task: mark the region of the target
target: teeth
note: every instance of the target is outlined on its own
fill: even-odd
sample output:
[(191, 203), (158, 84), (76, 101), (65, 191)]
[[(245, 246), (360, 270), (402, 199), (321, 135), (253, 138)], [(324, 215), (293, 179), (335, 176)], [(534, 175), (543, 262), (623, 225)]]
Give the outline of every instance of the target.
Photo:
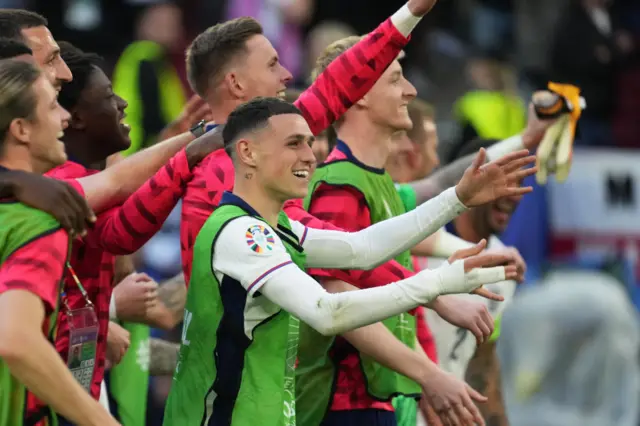
[(304, 178), (308, 177), (309, 173), (308, 171), (294, 171), (293, 174), (298, 177)]
[(61, 131), (57, 134), (57, 138), (59, 139), (63, 138), (64, 134), (64, 133), (65, 132)]
[(286, 96), (286, 92), (285, 91), (281, 91), (277, 93), (277, 97), (282, 98), (284, 98)]

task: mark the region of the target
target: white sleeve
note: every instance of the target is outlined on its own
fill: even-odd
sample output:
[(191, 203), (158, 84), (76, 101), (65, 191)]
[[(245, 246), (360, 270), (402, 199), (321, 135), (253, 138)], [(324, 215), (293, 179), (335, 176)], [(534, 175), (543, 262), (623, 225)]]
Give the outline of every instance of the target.
[(493, 161), (498, 159), (505, 155), (525, 148), (523, 143), (522, 136), (519, 134), (506, 139), (496, 143), (487, 148), (486, 153), (488, 161)]
[(406, 4), (391, 16), (391, 20), (393, 24), (396, 28), (404, 37), (408, 37), (423, 17), (417, 17), (413, 15)]
[(437, 232), (435, 241), (432, 248), (431, 256), (437, 257), (448, 258), (453, 255), (456, 251), (472, 247), (474, 246), (474, 244), (466, 241), (453, 234), (449, 233), (445, 228), (442, 228)]
[(226, 275), (235, 279), (252, 295), (264, 284), (269, 275), (282, 268), (293, 263), (291, 258), (280, 239), (269, 225), (264, 222), (249, 216), (245, 216), (232, 220), (220, 231), (215, 243), (212, 262), (214, 273)]
[(467, 208), (459, 200), (454, 188), (452, 187), (407, 213), (375, 224), (363, 230), (354, 233), (306, 228), (300, 231), (301, 224), (295, 224), (295, 231), (300, 237), (301, 244), (307, 254), (307, 267), (342, 269), (371, 269), (412, 247), (456, 217)]

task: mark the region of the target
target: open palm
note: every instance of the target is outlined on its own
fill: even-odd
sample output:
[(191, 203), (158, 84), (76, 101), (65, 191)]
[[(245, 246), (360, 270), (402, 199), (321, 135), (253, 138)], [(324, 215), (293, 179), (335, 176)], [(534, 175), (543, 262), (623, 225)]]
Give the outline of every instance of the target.
[(536, 173), (536, 167), (524, 169), (522, 168), (535, 162), (535, 155), (529, 155), (529, 150), (522, 150), (508, 154), (494, 161), (484, 164), (486, 157), (486, 151), (482, 148), (474, 160), (473, 164), (466, 170), (462, 178), (456, 187), (456, 191), (460, 201), (468, 207), (473, 207), (492, 202), (502, 197), (517, 196), (533, 191), (531, 186), (524, 187), (520, 186), (522, 179)]

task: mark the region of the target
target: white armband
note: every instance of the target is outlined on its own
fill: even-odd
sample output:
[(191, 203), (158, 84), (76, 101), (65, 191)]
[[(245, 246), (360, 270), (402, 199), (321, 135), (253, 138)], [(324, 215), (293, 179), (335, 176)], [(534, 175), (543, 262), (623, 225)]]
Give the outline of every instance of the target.
[(109, 308), (109, 319), (112, 320), (117, 320), (117, 313), (116, 302), (115, 293), (112, 292)]
[(498, 159), (505, 155), (526, 148), (523, 144), (522, 136), (520, 134), (506, 139), (496, 143), (491, 146), (486, 150), (487, 158), (490, 162)]
[(405, 4), (396, 12), (391, 16), (391, 20), (393, 24), (396, 28), (404, 37), (408, 37), (423, 17), (418, 17), (412, 14), (407, 5)]

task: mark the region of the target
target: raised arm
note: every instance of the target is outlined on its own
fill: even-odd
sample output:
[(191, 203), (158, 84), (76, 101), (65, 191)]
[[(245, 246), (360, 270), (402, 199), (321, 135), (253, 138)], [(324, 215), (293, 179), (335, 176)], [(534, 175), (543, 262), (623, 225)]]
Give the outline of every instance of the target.
[(158, 232), (171, 212), (185, 192), (187, 182), (191, 179), (192, 175), (185, 150), (182, 150), (173, 157), (122, 204), (100, 215), (93, 229), (88, 234), (85, 243), (89, 245), (101, 247), (113, 254), (121, 255), (134, 253), (154, 235)]
[[(429, 176), (421, 180), (400, 186), (412, 188), (415, 193), (416, 204), (421, 204), (448, 188), (456, 184), (462, 177), (466, 169), (471, 165), (476, 154), (473, 153), (459, 159), (439, 169)], [(538, 117), (534, 110), (533, 105), (529, 105), (527, 128), (520, 134), (504, 140), (497, 143), (487, 149), (487, 159), (492, 160), (497, 159), (504, 155), (524, 149), (535, 150), (541, 141), (547, 128), (555, 121), (553, 120), (543, 120)]]
[(435, 232), (466, 209), (456, 194), (455, 188), (451, 188), (410, 212), (372, 225), (358, 232), (348, 233), (336, 231), (312, 229), (308, 228), (300, 229), (301, 224), (294, 225), (307, 255), (307, 266), (313, 268), (358, 269), (371, 269), (376, 266), (404, 251), (409, 249), (429, 235)]
[(323, 131), (369, 91), (385, 70), (398, 56), (409, 40), (410, 33), (436, 2), (435, 0), (411, 0), (393, 15), (332, 63), (298, 99), (294, 104), (301, 110), (313, 133), (317, 134)]
[[(308, 324), (324, 335), (332, 335), (379, 321), (427, 303), (442, 294), (472, 291), (481, 285), (505, 277), (506, 271), (504, 267), (472, 269), (478, 263), (467, 263), (471, 258), (445, 265), (435, 270), (426, 270), (410, 278), (381, 287), (345, 293), (329, 294), (312, 278), (294, 264), (278, 238), (269, 250), (263, 250), (259, 253), (251, 249), (246, 240), (247, 231), (258, 225), (266, 227), (273, 236), (277, 234), (264, 223), (250, 216), (233, 220), (219, 234), (214, 247), (213, 272), (231, 277), (239, 281), (251, 297), (259, 297), (258, 292)], [(485, 256), (480, 266), (498, 264), (502, 259), (498, 256)]]

